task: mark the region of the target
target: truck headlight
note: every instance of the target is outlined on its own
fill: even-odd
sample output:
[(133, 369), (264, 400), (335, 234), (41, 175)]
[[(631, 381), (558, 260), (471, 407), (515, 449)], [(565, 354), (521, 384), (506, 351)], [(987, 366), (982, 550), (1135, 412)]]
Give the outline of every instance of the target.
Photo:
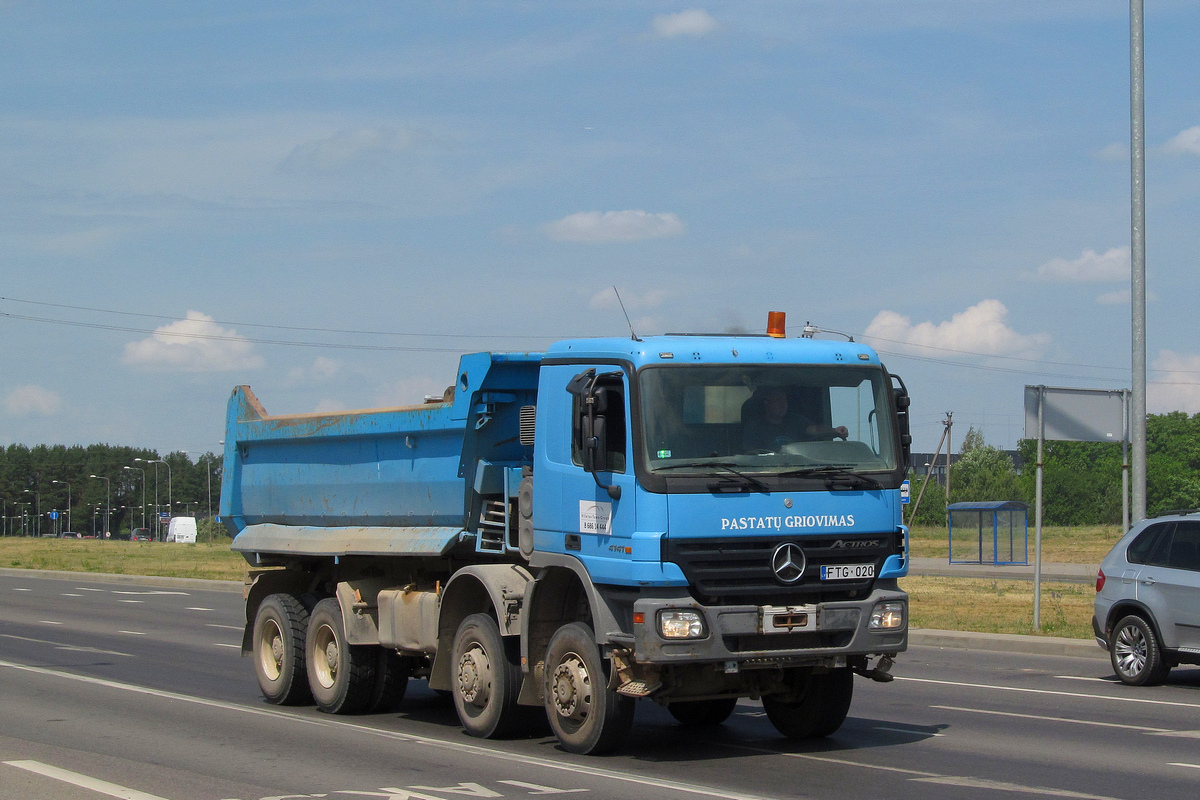
[(658, 613), (659, 628), (661, 635), (664, 639), (697, 639), (706, 637), (706, 633), (703, 616), (699, 611), (678, 609), (662, 610)]
[(906, 614), (906, 603), (902, 601), (884, 601), (876, 604), (872, 611), (868, 626), (869, 630), (892, 630), (904, 627)]

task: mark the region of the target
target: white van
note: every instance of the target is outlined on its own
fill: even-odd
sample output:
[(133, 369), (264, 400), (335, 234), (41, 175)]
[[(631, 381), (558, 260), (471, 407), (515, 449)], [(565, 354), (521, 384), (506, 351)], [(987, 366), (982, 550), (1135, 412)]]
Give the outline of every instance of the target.
[(189, 543), (196, 543), (197, 531), (196, 520), (192, 517), (174, 517), (169, 520), (166, 542)]

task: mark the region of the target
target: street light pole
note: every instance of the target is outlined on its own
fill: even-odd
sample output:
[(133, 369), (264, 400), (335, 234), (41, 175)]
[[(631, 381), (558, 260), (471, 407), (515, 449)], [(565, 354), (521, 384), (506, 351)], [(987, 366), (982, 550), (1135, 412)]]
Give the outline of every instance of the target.
[(67, 487), (68, 496), (67, 513), (67, 530), (72, 531), (73, 529), (71, 523), (71, 487), (68, 481), (52, 480), (51, 484), (65, 484)]
[(24, 493), (31, 493), (35, 495), (35, 518), (36, 522), (35, 527), (35, 534), (40, 536), (40, 493), (37, 491), (29, 489), (24, 489)]
[[(170, 464), (166, 461), (162, 459), (149, 460), (138, 458), (133, 460), (146, 463), (163, 464), (167, 467), (168, 473), (168, 512), (170, 515), (172, 508), (172, 476)], [(158, 508), (157, 469), (155, 469), (156, 481), (156, 488), (155, 497), (156, 513)]]
[(142, 475), (142, 481), (143, 485), (142, 490), (141, 513), (141, 527), (145, 529), (145, 498), (146, 480), (145, 469), (127, 466), (124, 466), (123, 470), (139, 471)]
[(102, 479), (106, 481), (106, 493), (105, 534), (110, 533), (111, 501), (111, 482), (108, 477), (95, 475), (88, 476), (97, 479)]

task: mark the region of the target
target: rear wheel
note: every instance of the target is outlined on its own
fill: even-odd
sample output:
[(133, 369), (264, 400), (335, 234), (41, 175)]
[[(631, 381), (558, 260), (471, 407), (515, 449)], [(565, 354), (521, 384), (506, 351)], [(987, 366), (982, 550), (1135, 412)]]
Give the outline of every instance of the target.
[(405, 695), (409, 676), (408, 669), (398, 654), (394, 650), (378, 645), (374, 685), (371, 697), (365, 709), (365, 713), (387, 713), (393, 711), (400, 703)]
[(608, 688), (608, 679), (591, 627), (577, 622), (563, 626), (553, 635), (547, 649), (544, 669), (546, 713), (553, 731), (564, 749), (577, 754), (601, 754), (615, 749), (631, 728), (634, 716), (634, 700)]
[(676, 702), (669, 705), (668, 710), (677, 721), (686, 726), (708, 726), (721, 724), (732, 714), (736, 707), (737, 698), (726, 698), (695, 701)]
[(326, 598), (317, 603), (310, 615), (306, 646), (306, 662), (310, 687), (318, 708), (328, 713), (343, 714), (361, 713), (367, 709), (372, 699), (375, 687), (375, 675), (378, 656), (375, 646), (351, 646), (346, 641), (340, 607), (336, 598)]
[(799, 680), (792, 693), (788, 695), (763, 697), (762, 702), (768, 718), (780, 733), (789, 738), (804, 739), (821, 737), (831, 735), (842, 725), (850, 707), (853, 694), (853, 674), (849, 668), (838, 668), (825, 673), (811, 674)]
[(261, 691), (268, 702), (279, 705), (298, 705), (312, 702), (312, 696), (308, 685), (305, 661), (305, 644), (309, 613), (299, 599), (289, 594), (272, 594), (265, 598), (259, 606), (255, 619), (252, 636), (255, 671)]
[(1112, 665), (1119, 679), (1129, 685), (1141, 686), (1162, 683), (1171, 667), (1165, 661), (1154, 629), (1145, 619), (1137, 615), (1130, 615), (1121, 619), (1114, 628), (1110, 640), (1110, 656)]
[(528, 716), (517, 703), (522, 677), (519, 662), (519, 646), (515, 639), (506, 640), (501, 634), (495, 620), (487, 614), (473, 614), (464, 619), (458, 628), (453, 647), (453, 663), (454, 675), (452, 696), (461, 724), (470, 735), (482, 738), (499, 738), (515, 734), (523, 728)]

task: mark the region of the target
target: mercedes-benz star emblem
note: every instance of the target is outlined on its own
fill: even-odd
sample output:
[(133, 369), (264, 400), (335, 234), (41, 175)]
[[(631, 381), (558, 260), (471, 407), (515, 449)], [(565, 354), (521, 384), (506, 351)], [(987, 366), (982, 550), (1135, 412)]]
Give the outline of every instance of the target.
[(777, 547), (772, 556), (771, 566), (776, 579), (783, 584), (793, 584), (800, 580), (803, 575), (806, 562), (806, 558), (802, 549), (798, 544), (791, 542), (785, 542)]

